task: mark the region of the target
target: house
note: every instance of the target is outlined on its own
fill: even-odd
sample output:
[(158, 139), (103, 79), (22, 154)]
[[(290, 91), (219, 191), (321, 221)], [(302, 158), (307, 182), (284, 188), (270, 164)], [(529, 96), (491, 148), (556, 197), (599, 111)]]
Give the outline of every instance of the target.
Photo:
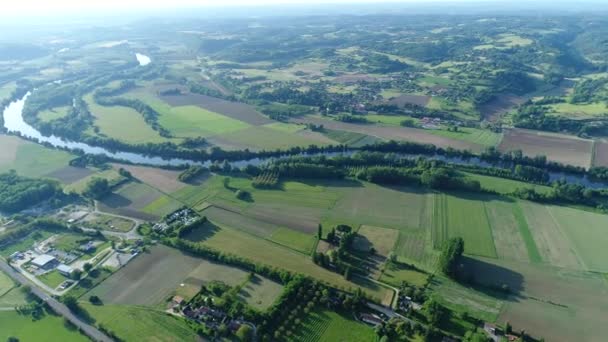
[(56, 258), (50, 255), (44, 254), (42, 254), (37, 257), (31, 261), (31, 264), (40, 269), (47, 270), (49, 270), (53, 268), (59, 263)]
[(91, 241), (87, 242), (87, 243), (80, 246), (79, 247), (80, 250), (86, 253), (94, 251), (95, 249), (94, 243)]
[(12, 253), (9, 258), (12, 260), (17, 259), (23, 259), (24, 257), (23, 253), (19, 251), (15, 251), (17, 252)]
[(176, 305), (180, 305), (184, 303), (184, 301), (185, 301), (183, 297), (175, 295), (172, 299), (172, 303)]
[(64, 276), (68, 277), (72, 277), (71, 276), (74, 271), (74, 269), (73, 268), (69, 266), (64, 264), (61, 264), (56, 268), (58, 272)]
[(363, 313), (360, 318), (364, 322), (375, 326), (378, 325), (382, 324), (383, 322), (380, 318), (374, 315)]

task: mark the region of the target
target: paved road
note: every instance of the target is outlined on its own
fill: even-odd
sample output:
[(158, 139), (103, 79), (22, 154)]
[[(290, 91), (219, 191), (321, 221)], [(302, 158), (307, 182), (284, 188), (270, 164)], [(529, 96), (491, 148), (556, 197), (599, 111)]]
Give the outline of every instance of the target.
[(15, 281), (22, 285), (26, 285), (31, 287), (31, 292), (49, 305), (56, 313), (61, 315), (67, 319), (84, 332), (84, 334), (91, 338), (92, 340), (102, 342), (112, 342), (112, 339), (111, 339), (96, 328), (86, 323), (76, 316), (63, 304), (53, 298), (37, 287), (36, 286), (32, 286), (24, 276), (17, 272), (3, 260), (0, 260), (0, 269), (10, 276)]

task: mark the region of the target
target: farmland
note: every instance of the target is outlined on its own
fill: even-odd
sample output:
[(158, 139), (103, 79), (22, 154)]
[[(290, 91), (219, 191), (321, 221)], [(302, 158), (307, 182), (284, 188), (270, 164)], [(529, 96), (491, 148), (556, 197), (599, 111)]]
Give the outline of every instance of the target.
[(123, 339), (127, 341), (147, 340), (162, 341), (193, 340), (197, 338), (196, 334), (187, 324), (182, 318), (175, 317), (163, 312), (135, 306), (115, 305), (109, 305), (97, 306), (88, 304), (82, 304), (92, 317), (101, 324), (114, 332)]
[(175, 210), (181, 206), (180, 203), (168, 197), (157, 190), (146, 184), (137, 182), (131, 182), (122, 186), (114, 192), (104, 197), (99, 203), (99, 208), (104, 211), (111, 213), (147, 220), (161, 217)]
[(44, 147), (21, 139), (13, 136), (8, 136), (0, 135), (0, 144), (3, 148), (3, 152), (0, 158), (0, 171), (16, 170), (19, 175), (30, 177), (43, 177), (67, 166), (69, 161), (75, 157), (67, 152), (48, 149)]
[(59, 340), (69, 342), (73, 342), (88, 341), (88, 338), (81, 334), (76, 330), (71, 330), (65, 327), (62, 318), (49, 313), (44, 315), (42, 319), (34, 321), (27, 315), (21, 315), (13, 311), (0, 311), (0, 339), (7, 340), (11, 337), (15, 337), (22, 341), (33, 341), (50, 342)]
[(559, 162), (588, 168), (591, 164), (592, 141), (563, 135), (548, 133), (542, 133), (533, 131), (517, 129), (512, 129), (505, 132), (504, 137), (499, 146), (500, 150), (505, 152), (517, 150), (521, 150), (526, 155), (533, 157), (539, 155), (545, 155), (550, 160)]
[(361, 323), (355, 321), (345, 313), (341, 314), (325, 310), (318, 310), (311, 313), (303, 322), (303, 326), (296, 336), (292, 337), (290, 341), (298, 342), (321, 341), (328, 342), (335, 341), (346, 342), (344, 341), (363, 342), (375, 341), (376, 337), (373, 331), (373, 329)]

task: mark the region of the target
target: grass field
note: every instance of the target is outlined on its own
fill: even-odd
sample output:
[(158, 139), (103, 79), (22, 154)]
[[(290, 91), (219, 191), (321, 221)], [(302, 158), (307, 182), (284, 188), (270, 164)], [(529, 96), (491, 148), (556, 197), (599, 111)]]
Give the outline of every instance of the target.
[(496, 177), (482, 175), (465, 172), (463, 173), (469, 178), (479, 181), (482, 187), (482, 188), (495, 191), (501, 194), (510, 194), (515, 190), (519, 188), (531, 188), (540, 193), (547, 194), (551, 192), (552, 188), (548, 186), (539, 185), (508, 179)]
[[(309, 256), (304, 255), (278, 245), (226, 227), (221, 227), (221, 229), (211, 232), (205, 231), (201, 237), (200, 232), (193, 232), (189, 238), (194, 241), (199, 241), (205, 245), (225, 252), (235, 254), (263, 264), (309, 275), (320, 280), (330, 282), (336, 286), (355, 287), (359, 284), (347, 281), (340, 275), (329, 271), (314, 264)], [(384, 298), (388, 290), (372, 283), (365, 282), (362, 287), (365, 291), (378, 298)]]
[(197, 335), (187, 324), (184, 319), (172, 316), (164, 312), (135, 306), (111, 305), (96, 306), (86, 303), (80, 304), (85, 308), (96, 321), (115, 333), (123, 340), (128, 341), (193, 341), (197, 340)]
[(57, 270), (54, 270), (50, 272), (38, 277), (42, 282), (51, 288), (54, 289), (64, 282), (67, 278), (60, 274)]
[(271, 280), (255, 275), (241, 290), (238, 294), (239, 299), (245, 302), (254, 308), (262, 311), (265, 310), (271, 306), (281, 294), (283, 290), (283, 286)]
[(549, 105), (550, 113), (554, 113), (560, 115), (573, 119), (581, 119), (590, 118), (603, 115), (608, 113), (608, 108), (605, 103), (597, 102), (599, 103), (581, 104), (561, 103)]
[[(519, 230), (528, 230), (527, 224), (525, 220), (522, 223), (514, 213), (517, 207), (517, 203), (510, 201), (496, 198), (498, 199), (485, 202), (485, 205), (489, 221), (492, 228), (492, 233), (498, 257), (502, 259), (520, 260), (526, 262), (531, 259), (528, 254), (527, 246)], [(526, 226), (520, 228), (520, 223)]]
[(144, 183), (136, 182), (131, 182), (121, 186), (111, 194), (106, 196), (100, 201), (100, 209), (111, 213), (148, 220), (159, 218), (173, 211), (181, 206), (181, 203), (167, 197), (156, 189)]
[(83, 219), (82, 223), (90, 227), (106, 230), (116, 231), (123, 232), (127, 232), (132, 229), (134, 225), (133, 221), (117, 217), (106, 215), (99, 213), (90, 213)]
[(565, 207), (550, 206), (548, 209), (550, 214), (560, 227), (571, 243), (572, 249), (585, 268), (586, 270), (599, 272), (608, 273), (608, 252), (605, 247), (608, 242), (608, 215), (599, 214)]
[(211, 142), (217, 145), (233, 149), (237, 148), (242, 149), (247, 148), (259, 150), (264, 149), (268, 150), (275, 149), (284, 149), (296, 146), (302, 146), (306, 147), (313, 144), (320, 146), (329, 144), (330, 141), (318, 138), (316, 139), (306, 135), (299, 134), (303, 132), (292, 133), (279, 129), (262, 126), (255, 126), (232, 131), (209, 138)]
[(454, 237), (463, 237), (465, 244), (465, 253), (475, 255), (492, 257), (496, 257), (496, 249), (494, 243), (486, 209), (483, 202), (483, 198), (462, 194), (456, 195), (440, 194), (436, 194), (433, 218), (433, 243), (435, 248), (441, 248), (442, 244), (448, 239)]
[(26, 304), (26, 297), (25, 295), (9, 276), (2, 272), (0, 272), (0, 308), (11, 308), (17, 305)]
[(88, 183), (90, 181), (94, 178), (98, 178), (107, 179), (110, 183), (117, 182), (125, 178), (116, 171), (112, 169), (109, 170), (105, 170), (94, 173), (64, 187), (64, 192), (69, 193), (74, 192), (78, 194), (82, 194), (85, 190)]
[(3, 149), (0, 155), (0, 172), (4, 172), (12, 169), (16, 170), (19, 175), (30, 177), (41, 177), (67, 166), (69, 161), (75, 157), (68, 152), (45, 148), (40, 145), (28, 142), (17, 137), (11, 136), (0, 135), (0, 145)]
[(66, 106), (62, 106), (64, 107), (59, 107), (42, 111), (37, 115), (39, 119), (43, 122), (49, 122), (53, 120), (59, 119), (64, 117), (67, 116), (70, 107)]
[(388, 263), (382, 275), (379, 280), (383, 282), (391, 285), (396, 287), (400, 287), (404, 281), (405, 282), (419, 287), (423, 287), (427, 284), (428, 275), (426, 274), (411, 268), (406, 265), (399, 263)]
[(272, 241), (306, 254), (311, 254), (313, 249), (315, 245), (316, 239), (314, 236), (297, 231), (285, 228), (281, 228), (272, 233), (269, 239)]
[(145, 143), (149, 142), (156, 143), (168, 141), (167, 139), (160, 136), (158, 132), (154, 131), (144, 120), (142, 115), (133, 109), (128, 107), (116, 106), (107, 107), (98, 105), (93, 99), (92, 95), (88, 95), (84, 98), (87, 103), (91, 112), (95, 118), (95, 125), (99, 128), (101, 133), (109, 137), (114, 138), (129, 143)]
[(394, 247), (399, 235), (399, 230), (362, 225), (358, 231), (354, 243), (354, 248), (363, 251), (368, 251), (372, 248), (376, 249), (376, 253), (384, 257), (387, 257)]
[(372, 144), (376, 141), (380, 141), (380, 139), (363, 134), (354, 132), (338, 130), (325, 129), (323, 132), (324, 135), (333, 140), (346, 145), (354, 147), (362, 146), (366, 144)]
[(175, 249), (163, 246), (156, 246), (149, 252), (139, 256), (91, 291), (90, 295), (98, 295), (104, 303), (113, 304), (121, 304), (159, 306), (179, 288), (180, 284), (200, 290), (201, 286), (208, 281), (217, 280), (232, 286), (240, 284), (245, 280), (248, 273), (240, 269), (220, 264), (210, 262), (204, 259), (189, 256)]
[(304, 318), (301, 327), (297, 329), (296, 335), (291, 337), (288, 341), (299, 342), (310, 342), (314, 341), (325, 342), (372, 342), (378, 340), (372, 328), (362, 323), (357, 322), (351, 317), (349, 313), (337, 313), (329, 310), (317, 309)]
[(219, 134), (224, 134), (237, 131), (249, 127), (249, 125), (241, 121), (233, 119), (223, 115), (209, 111), (197, 106), (182, 106), (178, 107), (173, 107), (168, 111), (163, 111), (159, 119), (159, 123), (165, 128), (172, 132), (176, 136), (181, 138), (194, 137), (206, 137)]
[(497, 146), (500, 142), (502, 138), (502, 134), (492, 132), (488, 130), (477, 129), (475, 128), (461, 127), (458, 132), (449, 131), (445, 130), (428, 130), (429, 133), (445, 137), (467, 141), (484, 146), (490, 147), (491, 146)]
[(0, 340), (7, 341), (9, 337), (15, 337), (22, 341), (51, 342), (59, 341), (66, 342), (83, 342), (90, 340), (76, 330), (70, 330), (64, 326), (63, 319), (59, 316), (47, 314), (41, 319), (36, 321), (32, 320), (31, 316), (18, 314), (14, 311), (0, 311)]

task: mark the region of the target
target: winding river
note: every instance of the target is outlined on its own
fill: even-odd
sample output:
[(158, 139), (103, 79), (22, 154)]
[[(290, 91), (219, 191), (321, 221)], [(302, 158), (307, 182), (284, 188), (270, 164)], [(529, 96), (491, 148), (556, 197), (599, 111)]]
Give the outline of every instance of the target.
[[(80, 142), (67, 140), (53, 135), (49, 136), (44, 136), (36, 129), (24, 121), (22, 114), (25, 102), (30, 95), (30, 92), (21, 98), (10, 103), (3, 111), (4, 125), (8, 132), (17, 134), (25, 138), (50, 145), (58, 148), (70, 150), (81, 150), (88, 154), (104, 155), (115, 160), (126, 161), (135, 164), (158, 166), (170, 166), (193, 165), (209, 166), (213, 163), (209, 161), (203, 162), (199, 161), (175, 158), (171, 159), (166, 159), (156, 156), (151, 156), (128, 152), (114, 152), (104, 148)], [(606, 184), (592, 181), (586, 176), (556, 172), (549, 172), (551, 181), (563, 179), (570, 183), (581, 184), (591, 188), (607, 188)], [(439, 160), (462, 165), (474, 165), (487, 168), (497, 166), (476, 158), (469, 158), (449, 157), (441, 155), (423, 156), (424, 158)], [(249, 160), (245, 160), (230, 162), (233, 167), (243, 167), (247, 165), (263, 165), (277, 158), (256, 158)], [(351, 155), (355, 151), (346, 151), (344, 152), (333, 152), (319, 153), (314, 155), (325, 155), (329, 157), (340, 155)], [(418, 155), (398, 154), (399, 157), (412, 159), (420, 156)], [(146, 55), (147, 60), (138, 60), (142, 66), (147, 64), (151, 61)], [(504, 167), (512, 167), (509, 165), (497, 165)]]

